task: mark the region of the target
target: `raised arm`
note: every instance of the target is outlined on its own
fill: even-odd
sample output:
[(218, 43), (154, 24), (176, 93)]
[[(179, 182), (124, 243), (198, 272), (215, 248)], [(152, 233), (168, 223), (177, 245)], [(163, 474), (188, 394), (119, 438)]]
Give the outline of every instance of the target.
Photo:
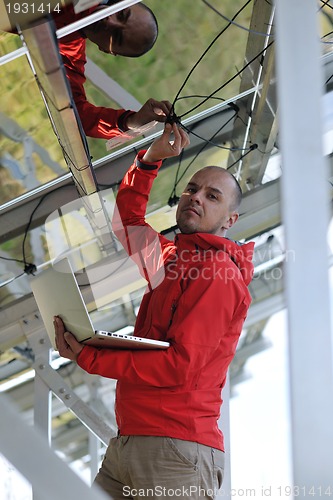
[[(163, 265), (168, 255), (170, 241), (163, 237), (147, 224), (145, 219), (146, 209), (150, 191), (163, 159), (179, 155), (181, 151), (189, 142), (187, 134), (175, 125), (166, 124), (163, 134), (153, 143), (147, 151), (140, 151), (134, 163), (126, 174), (119, 189), (112, 223), (113, 229), (126, 251), (135, 261), (144, 277), (149, 281)], [(170, 142), (172, 131), (174, 135), (174, 141)]]
[(119, 109), (115, 109), (108, 107), (96, 106), (89, 102), (85, 92), (84, 85), (86, 80), (85, 73), (86, 55), (85, 57), (86, 44), (83, 38), (66, 39), (64, 41), (60, 38), (59, 45), (59, 49), (63, 62), (71, 89), (73, 97), (85, 134), (90, 137), (106, 139), (122, 135), (129, 129), (135, 129), (153, 121), (164, 122), (171, 109), (171, 103), (168, 101), (158, 101), (151, 98), (136, 112), (131, 110)]

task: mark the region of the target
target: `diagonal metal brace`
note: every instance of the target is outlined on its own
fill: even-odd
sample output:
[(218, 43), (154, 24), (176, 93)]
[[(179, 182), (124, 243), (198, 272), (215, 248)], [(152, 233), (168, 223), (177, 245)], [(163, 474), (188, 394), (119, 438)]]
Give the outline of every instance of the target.
[(100, 416), (81, 399), (64, 380), (61, 376), (49, 363), (49, 356), (51, 345), (40, 317), (38, 313), (23, 317), (21, 325), (35, 356), (34, 362), (32, 366), (38, 376), (44, 383), (65, 406), (95, 435), (104, 443), (107, 445), (111, 437), (116, 436), (116, 430), (103, 421)]
[(91, 408), (67, 385), (63, 379), (50, 365), (46, 364), (44, 358), (37, 358), (33, 366), (36, 372), (47, 385), (57, 398), (62, 401), (67, 408), (71, 410), (82, 423), (105, 444), (108, 445), (110, 438), (115, 436), (116, 432), (108, 424), (101, 420), (98, 414)]

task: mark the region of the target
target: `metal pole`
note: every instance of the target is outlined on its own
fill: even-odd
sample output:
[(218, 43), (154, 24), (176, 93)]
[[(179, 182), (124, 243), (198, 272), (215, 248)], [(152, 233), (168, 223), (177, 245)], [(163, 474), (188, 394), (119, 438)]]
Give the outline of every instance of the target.
[(63, 37), (87, 26), (115, 13), (128, 7), (139, 2), (141, 0), (124, 0), (114, 5), (97, 11), (92, 14), (72, 23), (56, 31), (56, 34), (58, 39)]
[(230, 455), (230, 377), (228, 371), (226, 382), (222, 392), (223, 399), (223, 403), (221, 409), (221, 413), (219, 421), (219, 425), (222, 431), (224, 436), (225, 454), (225, 462), (224, 475), (222, 487), (216, 496), (216, 499), (230, 499), (231, 491), (231, 478)]
[(289, 351), (292, 439), (292, 458), (295, 497), (321, 499), (327, 487), (332, 485), (333, 457), (332, 453), (333, 437), (333, 381), (328, 274), (328, 250), (326, 241), (329, 215), (327, 171), (322, 149), (322, 133), (321, 98), (324, 86), (320, 57), (320, 44), (317, 26), (317, 0), (276, 0), (277, 32), (278, 88), (281, 112), (280, 135), (283, 163), (282, 188), (282, 205), (286, 235), (287, 248), (293, 249), (296, 258), (286, 263), (286, 283), (289, 321)]
[(49, 448), (44, 438), (37, 431), (26, 424), (19, 415), (17, 409), (13, 407), (9, 399), (1, 394), (0, 401), (0, 447), (3, 454), (25, 477), (32, 485), (34, 490), (40, 499), (55, 500), (72, 500), (78, 498), (86, 500), (107, 500), (108, 496), (95, 487), (91, 489)]

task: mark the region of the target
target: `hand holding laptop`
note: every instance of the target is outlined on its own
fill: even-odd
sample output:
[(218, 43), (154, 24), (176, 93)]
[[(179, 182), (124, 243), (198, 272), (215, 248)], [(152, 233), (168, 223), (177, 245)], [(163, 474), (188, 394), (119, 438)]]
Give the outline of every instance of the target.
[[(103, 330), (96, 330), (92, 322), (69, 261), (65, 258), (56, 263), (56, 267), (49, 267), (30, 279), (30, 284), (46, 329), (54, 349), (58, 349), (55, 340), (55, 327), (62, 338), (67, 328), (74, 336), (75, 344), (71, 341), (60, 345), (62, 352), (69, 353), (72, 347), (74, 357), (78, 355), (83, 344), (99, 347), (140, 349), (165, 349), (169, 347), (169, 342), (120, 333)], [(60, 323), (54, 323), (54, 318), (59, 316)], [(81, 347), (78, 351), (77, 341)]]
[(55, 343), (60, 356), (71, 360), (76, 361), (78, 356), (82, 350), (84, 346), (77, 341), (73, 334), (67, 331), (64, 324), (62, 320), (59, 316), (55, 316), (53, 320), (54, 327), (55, 331)]

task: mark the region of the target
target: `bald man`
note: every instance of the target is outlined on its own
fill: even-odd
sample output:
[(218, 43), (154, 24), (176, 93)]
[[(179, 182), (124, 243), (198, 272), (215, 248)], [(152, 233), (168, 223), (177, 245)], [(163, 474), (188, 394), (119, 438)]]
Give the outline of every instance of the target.
[[(168, 341), (171, 347), (164, 351), (146, 351), (99, 349), (82, 345), (69, 333), (59, 317), (55, 318), (56, 341), (60, 355), (77, 362), (84, 370), (117, 380), (115, 411), (119, 430), (117, 437), (111, 440), (96, 481), (113, 499), (130, 498), (145, 496), (152, 498), (169, 498), (174, 496), (199, 500), (214, 498), (222, 484), (224, 469), (224, 439), (218, 424), (222, 399), (221, 394), (251, 300), (248, 288), (253, 273), (252, 256), (254, 243), (241, 245), (227, 238), (226, 233), (237, 221), (242, 192), (236, 179), (225, 170), (216, 166), (200, 169), (188, 183), (179, 201), (176, 217), (180, 232), (172, 242), (156, 232), (145, 222), (145, 211), (150, 191), (163, 159), (176, 156), (190, 143), (187, 134), (175, 125), (166, 124), (164, 132), (147, 150), (139, 152), (134, 163), (124, 177), (117, 196), (117, 207), (113, 219), (113, 228), (124, 247), (139, 266), (142, 274), (148, 281), (147, 291), (143, 298), (135, 325), (134, 335)], [(170, 141), (171, 131), (174, 140)]]
[[(75, 102), (85, 134), (90, 137), (108, 139), (123, 135), (126, 131), (136, 129), (152, 121), (164, 122), (171, 108), (170, 101), (157, 101), (152, 98), (147, 101), (138, 112), (129, 110), (95, 106), (87, 100), (84, 88), (85, 79), (86, 49), (86, 39), (97, 45), (99, 50), (113, 56), (136, 57), (142, 56), (153, 47), (158, 35), (158, 24), (153, 12), (140, 2), (133, 5), (79, 30), (58, 40), (59, 48)], [(53, 12), (53, 18), (58, 30), (93, 13), (116, 3), (118, 1), (110, 0), (78, 14), (75, 14), (73, 5), (62, 8), (59, 13)]]

